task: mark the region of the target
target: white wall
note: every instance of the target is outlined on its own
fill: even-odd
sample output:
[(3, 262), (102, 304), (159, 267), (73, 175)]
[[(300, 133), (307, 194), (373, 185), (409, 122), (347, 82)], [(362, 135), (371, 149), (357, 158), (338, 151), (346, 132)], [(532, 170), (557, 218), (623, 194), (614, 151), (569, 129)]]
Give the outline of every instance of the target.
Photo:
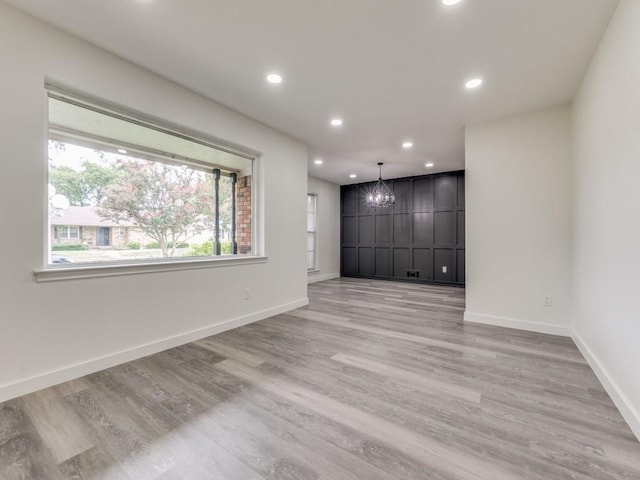
[[(0, 401), (8, 398), (144, 354), (306, 303), (305, 204), (292, 202), (290, 198), (305, 198), (307, 182), (307, 146), (76, 38), (0, 3), (0, 58), (3, 64), (0, 79), (0, 127), (2, 172), (0, 176), (0, 220), (3, 230), (0, 241)], [(262, 206), (267, 262), (262, 264), (35, 284), (32, 271), (43, 266), (46, 215), (45, 210), (47, 116), (44, 84), (45, 78), (100, 98), (260, 151)], [(244, 288), (251, 288), (251, 300), (243, 300)]]
[[(549, 333), (569, 335), (571, 318), (570, 278), (571, 260), (571, 195), (570, 106), (560, 106), (466, 127), (466, 307), (465, 320)], [(552, 295), (552, 307), (543, 306), (546, 295)]]
[(574, 268), (573, 272), (576, 340), (635, 433), (640, 439), (640, 310), (638, 300), (640, 296), (640, 28), (640, 1), (628, 0), (620, 3), (575, 99), (573, 109), (573, 134), (575, 191)]
[(324, 180), (308, 176), (308, 192), (317, 194), (318, 229), (317, 233), (319, 270), (308, 274), (308, 282), (310, 283), (340, 277), (340, 186)]

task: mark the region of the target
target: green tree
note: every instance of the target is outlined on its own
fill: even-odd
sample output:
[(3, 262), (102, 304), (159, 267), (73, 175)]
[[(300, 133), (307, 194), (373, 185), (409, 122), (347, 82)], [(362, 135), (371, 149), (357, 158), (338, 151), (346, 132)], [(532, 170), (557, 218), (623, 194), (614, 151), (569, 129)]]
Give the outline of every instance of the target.
[(80, 171), (74, 169), (66, 166), (51, 166), (49, 173), (49, 182), (55, 187), (57, 192), (67, 197), (71, 205), (78, 206), (97, 206), (104, 195), (107, 188), (115, 182), (119, 175), (116, 169), (111, 166), (84, 161)]
[(56, 167), (51, 167), (49, 171), (49, 183), (55, 187), (57, 193), (64, 195), (69, 201), (71, 205), (78, 206), (85, 206), (89, 204), (86, 202), (81, 172), (79, 172), (67, 166), (60, 166)]
[(173, 257), (177, 243), (212, 227), (214, 215), (214, 205), (212, 199), (212, 176), (183, 166), (175, 166), (143, 160), (119, 159), (115, 168), (121, 173), (116, 182), (107, 188), (100, 204), (99, 215), (119, 223), (128, 222), (133, 223), (150, 237), (157, 241), (165, 257)]
[(84, 195), (85, 201), (89, 202), (88, 205), (98, 205), (104, 196), (108, 187), (117, 181), (119, 174), (115, 168), (90, 162), (83, 162), (82, 178), (84, 185)]

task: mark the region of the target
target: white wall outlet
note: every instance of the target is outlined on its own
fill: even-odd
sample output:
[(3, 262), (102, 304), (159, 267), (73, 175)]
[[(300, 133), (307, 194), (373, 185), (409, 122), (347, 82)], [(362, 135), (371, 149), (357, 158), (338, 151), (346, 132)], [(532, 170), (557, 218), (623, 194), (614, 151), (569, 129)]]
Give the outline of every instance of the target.
[(544, 306), (549, 307), (551, 307), (553, 302), (552, 297), (551, 295), (546, 295), (544, 298)]
[(447, 266), (442, 266), (442, 273), (447, 273)]
[(248, 288), (247, 287), (244, 291), (244, 300), (249, 300), (250, 298), (250, 289)]

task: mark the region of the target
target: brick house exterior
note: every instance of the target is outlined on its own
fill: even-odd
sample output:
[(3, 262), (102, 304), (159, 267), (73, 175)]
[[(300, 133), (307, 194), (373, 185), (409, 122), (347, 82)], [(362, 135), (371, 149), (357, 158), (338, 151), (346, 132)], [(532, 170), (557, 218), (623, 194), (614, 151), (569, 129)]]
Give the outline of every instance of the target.
[(126, 248), (130, 242), (137, 242), (143, 245), (154, 240), (129, 223), (120, 224), (100, 217), (94, 207), (85, 207), (71, 206), (60, 215), (50, 216), (50, 231), (51, 245), (80, 244), (92, 247), (100, 247), (121, 249)]
[(238, 178), (236, 187), (237, 211), (237, 243), (238, 247), (237, 254), (251, 254), (252, 232), (252, 218), (251, 214), (252, 206), (252, 191), (251, 189), (252, 179), (251, 175)]

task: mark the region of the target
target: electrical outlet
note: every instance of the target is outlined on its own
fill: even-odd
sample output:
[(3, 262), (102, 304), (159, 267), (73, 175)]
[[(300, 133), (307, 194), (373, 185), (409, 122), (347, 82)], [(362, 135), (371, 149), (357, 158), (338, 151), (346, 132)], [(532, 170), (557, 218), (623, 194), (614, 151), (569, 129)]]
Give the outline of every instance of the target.
[(549, 307), (553, 306), (552, 305), (552, 296), (550, 295), (546, 295), (544, 298), (544, 306)]
[(247, 287), (244, 291), (244, 298), (245, 300), (249, 300), (250, 298), (250, 289), (248, 288)]
[(447, 266), (442, 266), (442, 273), (447, 273)]

